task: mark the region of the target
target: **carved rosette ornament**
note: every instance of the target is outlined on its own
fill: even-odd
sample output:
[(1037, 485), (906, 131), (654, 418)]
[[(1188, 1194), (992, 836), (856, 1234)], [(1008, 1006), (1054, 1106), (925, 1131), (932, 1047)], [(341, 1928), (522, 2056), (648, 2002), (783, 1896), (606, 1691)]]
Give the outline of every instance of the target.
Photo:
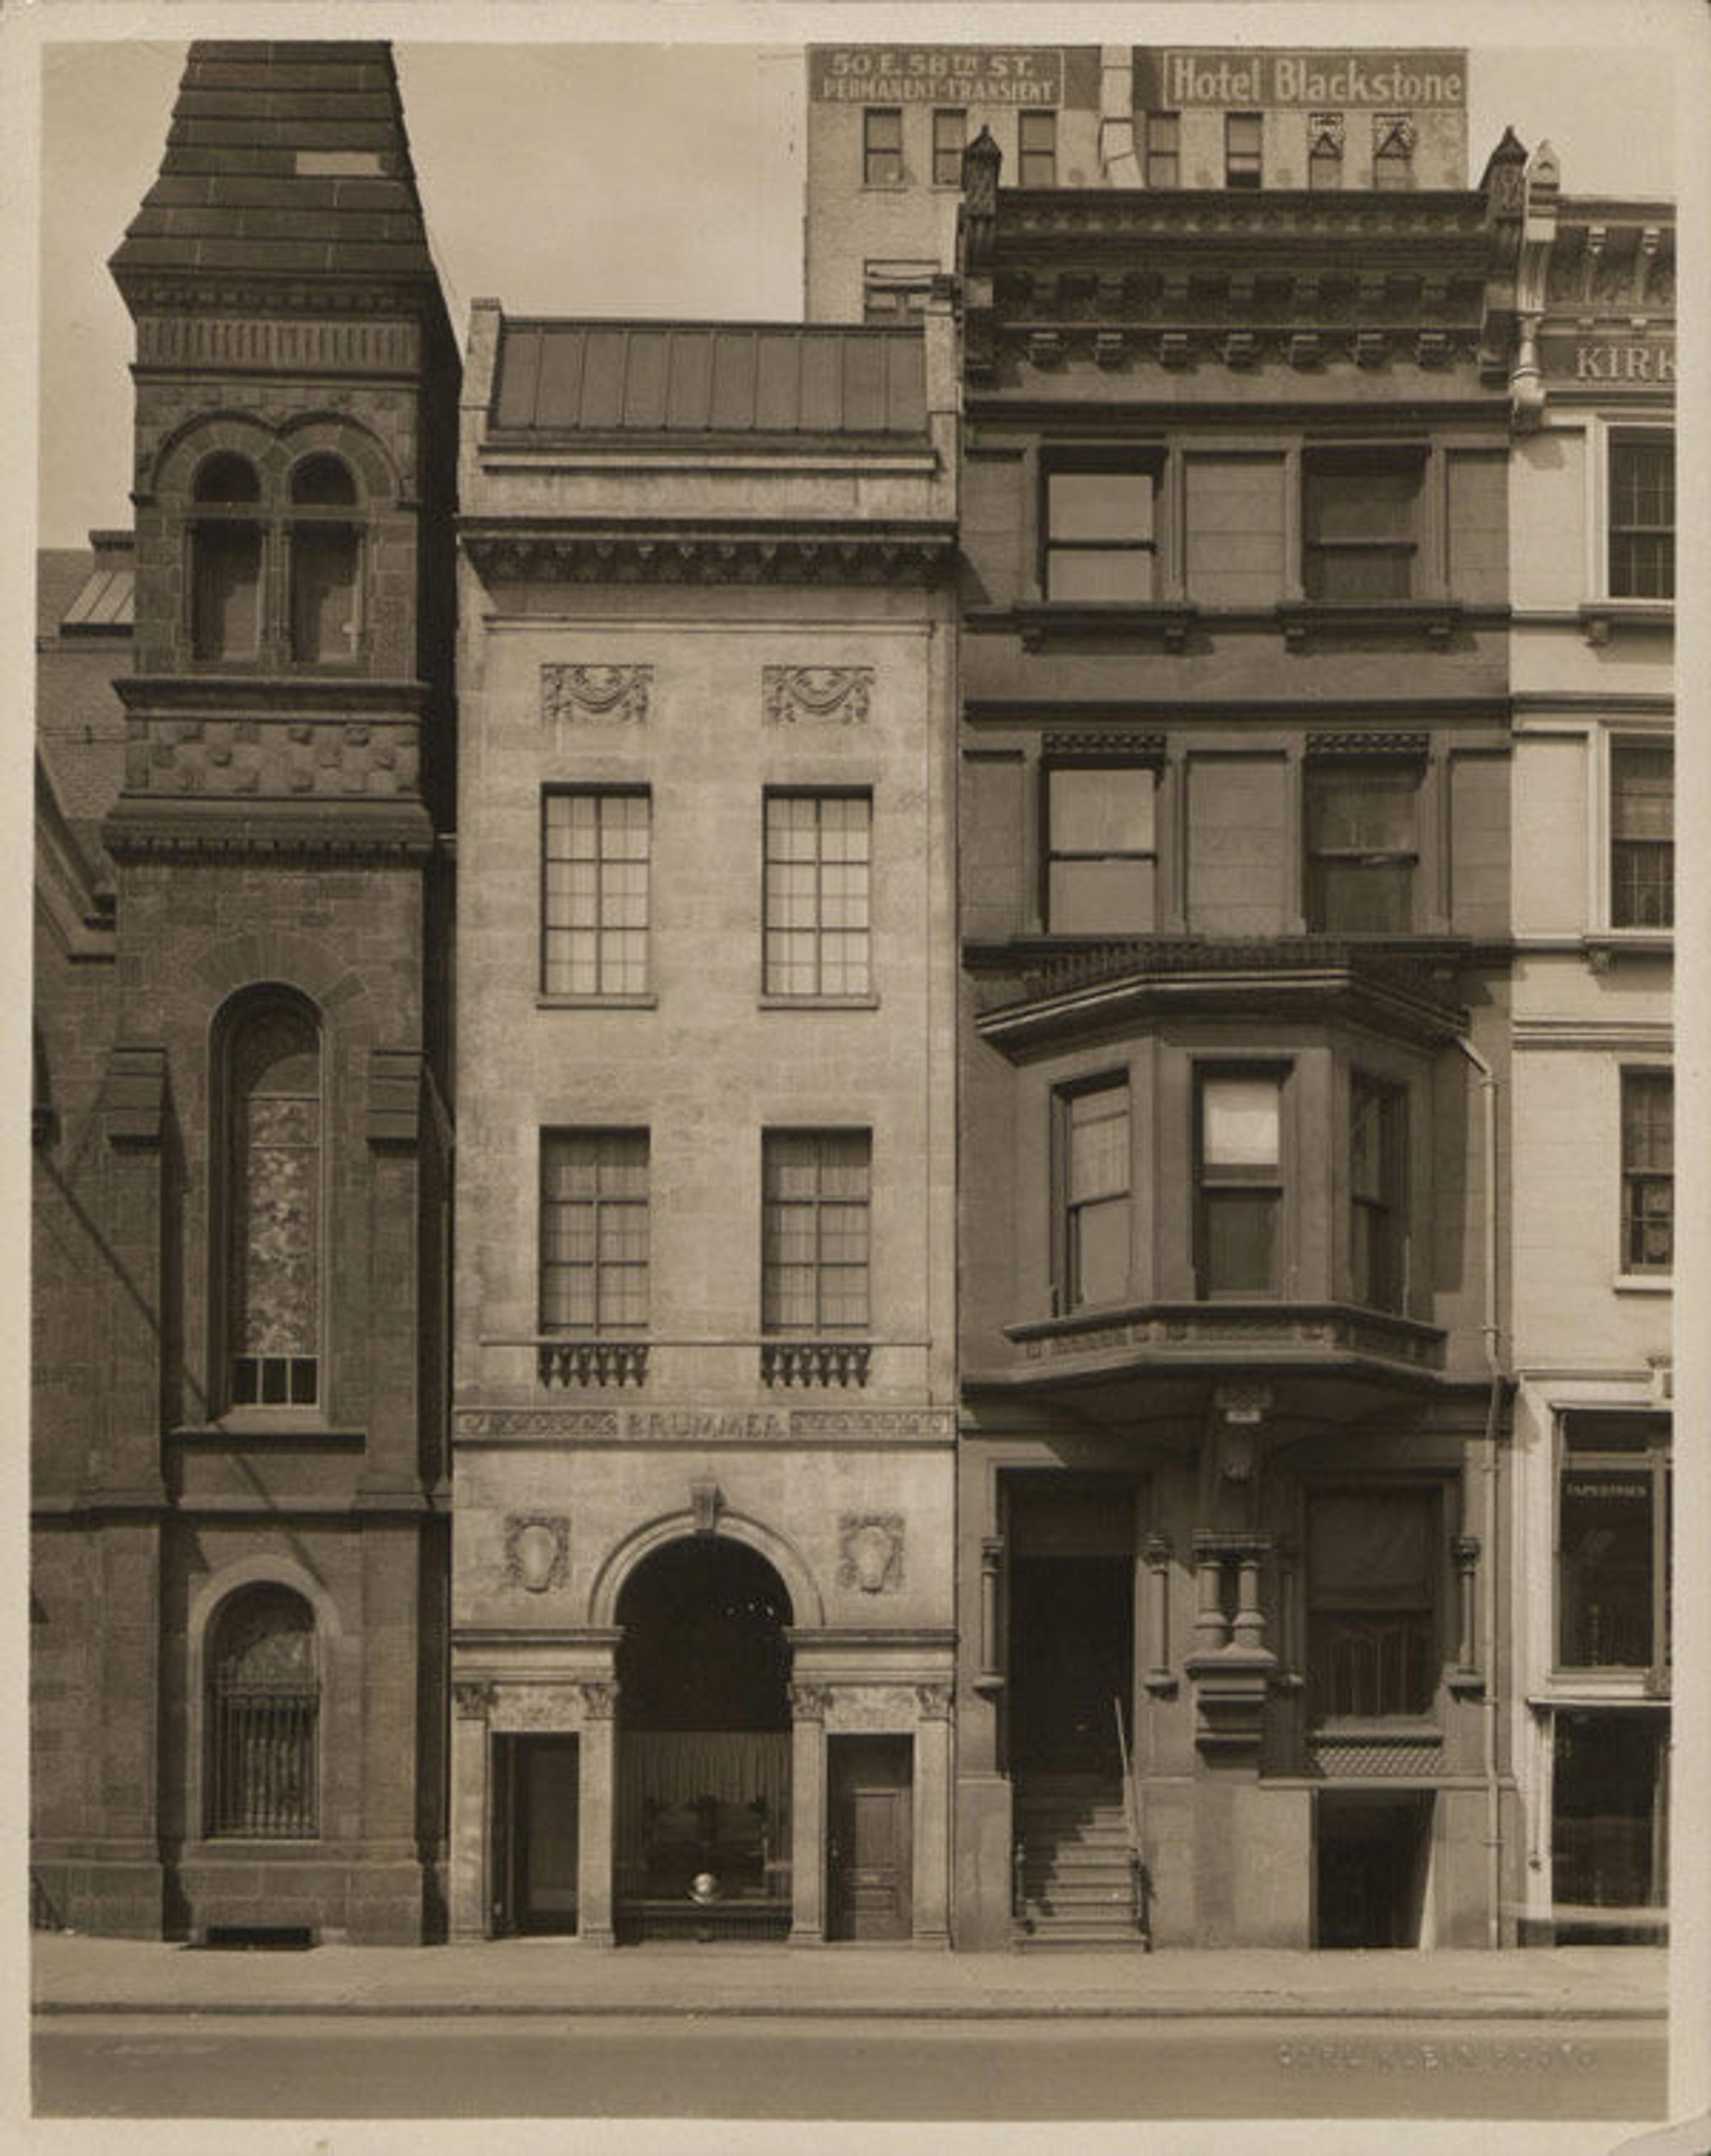
[(839, 1522), (840, 1550), (839, 1584), (871, 1595), (899, 1591), (902, 1584), (904, 1517), (897, 1514), (873, 1515), (843, 1515)]
[(641, 725), (648, 719), (653, 670), (651, 665), (589, 665), (546, 662), (540, 667), (542, 720), (586, 726)]
[(830, 1687), (824, 1685), (793, 1681), (789, 1686), (790, 1702), (793, 1718), (797, 1721), (824, 1722), (831, 1698)]
[(458, 1717), (465, 1720), (485, 1720), (491, 1709), (495, 1694), (495, 1685), (490, 1681), (458, 1681), (453, 1684), (453, 1702)]
[(870, 666), (772, 666), (763, 668), (763, 708), (766, 722), (774, 726), (801, 723), (852, 726), (867, 723), (874, 670)]
[(588, 1721), (610, 1721), (614, 1718), (619, 1687), (615, 1680), (591, 1680), (582, 1681), (578, 1687), (581, 1694), (584, 1718)]
[(539, 1594), (563, 1584), (568, 1568), (569, 1521), (565, 1516), (532, 1514), (508, 1516), (505, 1523), (505, 1570), (507, 1584)]

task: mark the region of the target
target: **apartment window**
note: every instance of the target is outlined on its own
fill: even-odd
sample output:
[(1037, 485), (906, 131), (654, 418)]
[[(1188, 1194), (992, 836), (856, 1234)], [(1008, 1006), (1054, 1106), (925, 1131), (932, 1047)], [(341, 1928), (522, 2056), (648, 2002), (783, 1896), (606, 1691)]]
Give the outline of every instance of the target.
[(1628, 1070), (1621, 1074), (1621, 1098), (1622, 1270), (1632, 1274), (1669, 1274), (1673, 1265), (1673, 1075), (1665, 1070)]
[(290, 474), (289, 542), (291, 656), (300, 664), (354, 659), (357, 652), (361, 593), (361, 538), (356, 516), (357, 493), (350, 470), (338, 456), (318, 453), (300, 461)]
[(1018, 116), (1018, 184), (1028, 187), (1052, 187), (1057, 183), (1057, 114), (1053, 111), (1022, 110)]
[(226, 1274), (229, 1401), (233, 1406), (303, 1407), (317, 1401), (323, 1233), (320, 1047), (319, 1023), (310, 1009), (295, 999), (269, 993), (248, 1003), (230, 1028), (225, 1050), (225, 1110), (228, 1127)]
[(1622, 1669), (1647, 1671), (1662, 1668), (1668, 1661), (1669, 1418), (1662, 1415), (1576, 1410), (1562, 1415), (1558, 1512), (1558, 1660), (1565, 1670)]
[(1340, 114), (1313, 114), (1309, 120), (1308, 182), (1310, 191), (1340, 190), (1343, 184), (1343, 165), (1345, 136), (1343, 116)]
[(1130, 766), (1058, 765), (1047, 768), (1047, 925), (1053, 934), (1139, 934), (1150, 932), (1155, 925), (1155, 774), (1150, 769)]
[(542, 1333), (602, 1334), (642, 1329), (648, 1324), (649, 1297), (649, 1138), (646, 1130), (545, 1131), (540, 1143), (540, 1319)]
[(871, 1137), (867, 1131), (772, 1131), (764, 1134), (762, 1168), (762, 1325), (768, 1333), (845, 1332), (865, 1328), (869, 1322)]
[(1121, 1301), (1130, 1293), (1130, 1122), (1128, 1081), (1121, 1078), (1062, 1091), (1058, 1099), (1061, 1237), (1058, 1270), (1060, 1306), (1067, 1310)]
[(1181, 184), (1181, 115), (1174, 111), (1155, 111), (1146, 114), (1145, 130), (1145, 182), (1148, 187), (1170, 189)]
[(1609, 589), (1611, 597), (1664, 600), (1674, 594), (1675, 497), (1673, 441), (1657, 434), (1619, 434), (1611, 437), (1609, 451)]
[(1403, 1309), (1406, 1295), (1406, 1097), (1401, 1089), (1355, 1072), (1350, 1085), (1350, 1177), (1351, 1287), (1354, 1301), (1373, 1309), (1396, 1312)]
[(1045, 472), (1044, 590), (1049, 602), (1093, 603), (1147, 603), (1155, 594), (1157, 547), (1156, 511), (1158, 475), (1155, 468), (1112, 464), (1101, 466), (1056, 466)]
[(256, 656), (260, 638), (263, 540), (259, 519), (260, 487), (254, 466), (237, 454), (222, 451), (208, 458), (197, 470), (192, 488), (193, 509), (191, 531), (191, 639), (192, 657), (199, 660), (230, 660)]
[(1405, 933), (1412, 927), (1413, 888), (1418, 859), (1416, 819), (1421, 771), (1413, 761), (1370, 757), (1348, 760), (1309, 758), (1304, 774), (1305, 860), (1304, 898), (1308, 927), (1317, 933)]
[(1616, 742), (1611, 749), (1611, 925), (1617, 927), (1667, 928), (1673, 925), (1673, 755), (1669, 744)]
[(644, 993), (647, 988), (652, 801), (647, 789), (549, 789), (543, 797), (543, 880), (542, 990), (549, 995), (615, 996)]
[(1282, 1189), (1281, 1137), (1282, 1074), (1274, 1070), (1203, 1071), (1198, 1084), (1196, 1156), (1198, 1187), (1197, 1288), (1201, 1296), (1274, 1294), (1278, 1286)]
[(1411, 189), (1414, 183), (1413, 158), (1417, 131), (1411, 119), (1406, 115), (1381, 114), (1374, 117), (1373, 186), (1379, 192)]
[(896, 187), (903, 184), (904, 175), (903, 152), (903, 116), (900, 109), (874, 107), (863, 111), (863, 184), (871, 187)]
[(934, 184), (942, 187), (961, 187), (962, 159), (966, 137), (967, 113), (961, 110), (935, 110), (932, 114), (932, 150)]
[(863, 321), (867, 323), (899, 325), (917, 322), (923, 317), (931, 291), (936, 265), (931, 259), (869, 259), (863, 265)]
[(1437, 1582), (1441, 1567), (1438, 1496), (1432, 1491), (1367, 1489), (1311, 1491), (1307, 1507), (1307, 1667), (1309, 1717), (1315, 1722), (1429, 1714), (1436, 1686)]
[(317, 1743), (320, 1693), (314, 1614), (302, 1597), (279, 1585), (245, 1589), (223, 1604), (209, 1631), (207, 1657), (205, 1805), (207, 1833), (215, 1838), (304, 1840), (317, 1835)]
[(1375, 603), (1407, 599), (1411, 595), (1417, 543), (1416, 507), (1421, 489), (1422, 460), (1418, 452), (1320, 449), (1309, 450), (1304, 473), (1304, 583), (1309, 599), (1326, 603)]
[(871, 799), (866, 793), (771, 793), (765, 803), (765, 989), (771, 995), (805, 998), (865, 996), (870, 989)]
[(1263, 118), (1259, 113), (1234, 112), (1226, 115), (1226, 148), (1225, 167), (1226, 185), (1232, 188), (1258, 189), (1262, 182)]

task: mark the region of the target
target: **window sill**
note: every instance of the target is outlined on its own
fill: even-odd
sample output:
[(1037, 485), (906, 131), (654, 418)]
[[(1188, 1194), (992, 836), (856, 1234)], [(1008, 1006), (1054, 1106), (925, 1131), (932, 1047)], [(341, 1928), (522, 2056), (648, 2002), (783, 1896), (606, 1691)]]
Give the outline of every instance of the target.
[(1655, 1708), (1667, 1702), (1671, 1696), (1670, 1673), (1667, 1671), (1622, 1670), (1554, 1671), (1545, 1689), (1528, 1693), (1528, 1706), (1540, 1710), (1571, 1710), (1588, 1707), (1616, 1707), (1642, 1710)]
[(757, 1008), (765, 1010), (856, 1011), (876, 1010), (881, 1006), (878, 994), (858, 996), (792, 996), (764, 993), (758, 998)]
[(1591, 966), (1595, 972), (1604, 972), (1618, 957), (1673, 957), (1673, 928), (1610, 928), (1591, 932), (1581, 940)]
[(538, 1009), (649, 1009), (657, 1008), (659, 999), (656, 992), (635, 994), (618, 994), (558, 995), (542, 993), (536, 995), (535, 1004)]
[(1181, 649), (1201, 612), (1191, 603), (1171, 601), (1135, 603), (1040, 601), (1019, 604), (1008, 610), (1008, 620), (1020, 634), (1024, 649), (1033, 651), (1061, 637), (1096, 635), (1157, 639), (1168, 649)]
[(311, 1436), (335, 1440), (361, 1437), (361, 1433), (336, 1429), (329, 1421), (325, 1409), (320, 1407), (259, 1404), (230, 1408), (205, 1424), (174, 1430), (174, 1438), (215, 1440), (233, 1435), (276, 1435), (284, 1437)]
[(1435, 646), (1443, 646), (1463, 619), (1465, 610), (1459, 603), (1447, 599), (1426, 601), (1403, 600), (1372, 603), (1347, 603), (1306, 600), (1282, 602), (1273, 611), (1288, 649), (1302, 648), (1314, 636), (1353, 634), (1422, 639)]
[(1673, 1273), (1642, 1274), (1619, 1273), (1611, 1279), (1611, 1291), (1619, 1294), (1668, 1296), (1673, 1292)]
[(1576, 617), (1588, 644), (1599, 649), (1608, 644), (1613, 632), (1627, 630), (1667, 631), (1673, 629), (1674, 602), (1611, 598), (1585, 603), (1577, 609)]

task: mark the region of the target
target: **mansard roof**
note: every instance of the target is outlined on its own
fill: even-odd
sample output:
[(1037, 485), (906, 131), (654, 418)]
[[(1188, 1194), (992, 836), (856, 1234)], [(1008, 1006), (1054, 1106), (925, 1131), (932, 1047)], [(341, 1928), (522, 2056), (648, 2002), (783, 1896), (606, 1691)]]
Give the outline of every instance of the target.
[(160, 172), (110, 264), (127, 299), (160, 279), (199, 275), (361, 280), (371, 285), (397, 280), (435, 281), (390, 48), (383, 43), (295, 42), (198, 41), (191, 44)]
[(928, 431), (925, 343), (920, 329), (648, 321), (504, 319), (489, 423), (496, 432), (541, 435), (798, 436), (925, 437)]

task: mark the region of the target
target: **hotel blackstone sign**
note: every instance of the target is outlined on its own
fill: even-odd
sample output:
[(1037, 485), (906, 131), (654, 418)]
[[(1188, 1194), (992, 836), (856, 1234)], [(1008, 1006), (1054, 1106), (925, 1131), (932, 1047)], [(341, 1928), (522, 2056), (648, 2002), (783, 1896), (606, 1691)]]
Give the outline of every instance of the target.
[(1466, 54), (1453, 50), (1291, 50), (1137, 49), (1134, 54), (1134, 102), (1136, 108), (1156, 110), (1200, 106), (1272, 109), (1292, 107), (1461, 110), (1467, 102)]

